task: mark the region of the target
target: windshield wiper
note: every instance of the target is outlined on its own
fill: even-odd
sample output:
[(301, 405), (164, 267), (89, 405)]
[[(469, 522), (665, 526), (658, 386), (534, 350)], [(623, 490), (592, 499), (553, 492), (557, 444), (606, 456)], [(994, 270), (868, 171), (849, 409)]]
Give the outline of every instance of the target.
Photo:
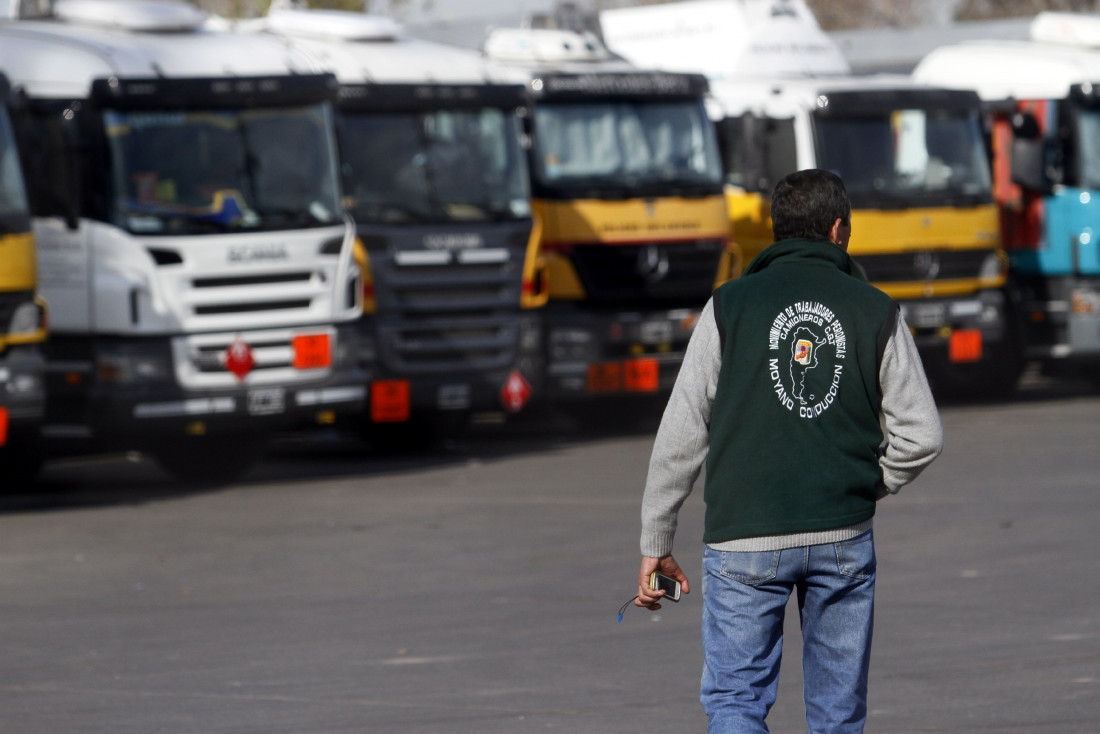
[(273, 220), (280, 223), (293, 226), (308, 226), (332, 224), (335, 220), (326, 220), (311, 212), (308, 207), (288, 206), (259, 206), (254, 209), (260, 221), (270, 227)]
[(441, 214), (435, 214), (429, 211), (417, 210), (407, 204), (396, 202), (375, 203), (355, 205), (350, 210), (352, 217), (357, 221), (366, 223), (381, 224), (428, 223), (439, 221), (446, 221), (447, 217)]
[(154, 217), (164, 221), (183, 221), (195, 226), (204, 228), (210, 231), (222, 232), (229, 231), (239, 226), (239, 219), (229, 220), (219, 216), (215, 213), (144, 206), (125, 205), (123, 213), (127, 218), (140, 217)]

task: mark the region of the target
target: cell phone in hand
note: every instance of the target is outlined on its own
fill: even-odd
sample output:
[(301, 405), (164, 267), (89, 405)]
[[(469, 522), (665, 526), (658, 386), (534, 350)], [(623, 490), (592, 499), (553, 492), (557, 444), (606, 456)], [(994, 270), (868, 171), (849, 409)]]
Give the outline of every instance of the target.
[(676, 602), (680, 601), (681, 591), (681, 585), (679, 581), (661, 573), (653, 572), (650, 578), (650, 589), (655, 590), (663, 590), (667, 593), (664, 598), (669, 601)]

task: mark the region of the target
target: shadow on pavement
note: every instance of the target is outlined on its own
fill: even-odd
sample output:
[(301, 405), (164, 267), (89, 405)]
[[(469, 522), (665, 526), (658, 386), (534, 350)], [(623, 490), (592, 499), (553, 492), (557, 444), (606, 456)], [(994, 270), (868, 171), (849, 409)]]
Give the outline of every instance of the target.
[[(505, 420), (496, 415), (473, 421), (464, 431), (429, 442), (407, 446), (373, 445), (355, 433), (327, 429), (279, 436), (260, 463), (241, 478), (223, 482), (188, 483), (175, 480), (150, 459), (137, 453), (85, 457), (48, 462), (34, 486), (10, 487), (0, 493), (0, 515), (146, 503), (275, 482), (397, 474), (466, 463), (472, 460), (489, 461), (550, 452), (583, 442), (655, 436), (664, 407), (665, 399), (637, 398), (570, 405), (535, 405)], [(1100, 395), (1100, 388), (1090, 380), (1046, 377), (1034, 369), (1025, 374), (1017, 390), (1010, 397), (998, 401), (969, 399), (965, 396), (936, 396), (941, 409), (978, 408), (1014, 403), (1070, 400)]]

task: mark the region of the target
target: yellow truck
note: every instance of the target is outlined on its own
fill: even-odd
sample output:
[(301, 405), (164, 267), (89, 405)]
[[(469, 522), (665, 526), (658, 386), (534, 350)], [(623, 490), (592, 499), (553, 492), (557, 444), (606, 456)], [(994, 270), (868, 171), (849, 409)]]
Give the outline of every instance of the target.
[(45, 407), (45, 392), (43, 376), (43, 358), (39, 346), (46, 338), (46, 308), (36, 291), (36, 261), (30, 215), (19, 156), (14, 141), (8, 111), (13, 92), (7, 78), (0, 72), (0, 465), (5, 485), (33, 477), (41, 460), (38, 437)]
[(975, 93), (918, 84), (903, 76), (856, 77), (847, 73), (847, 64), (800, 0), (786, 3), (781, 14), (763, 12), (772, 5), (755, 0), (704, 0), (603, 12), (600, 19), (608, 46), (630, 60), (666, 69), (702, 71), (710, 80), (711, 112), (721, 145), (731, 233), (747, 262), (772, 241), (768, 214), (770, 190), (783, 175), (796, 170), (818, 167), (833, 170), (844, 179), (853, 207), (850, 252), (872, 283), (899, 301), (935, 387), (941, 393), (994, 396), (1013, 390), (1023, 366), (1022, 351), (1006, 287), (1008, 260), (1002, 249), (980, 101)]
[(560, 402), (588, 402), (613, 396), (630, 397), (662, 395), (671, 389), (697, 316), (715, 286), (736, 274), (740, 259), (729, 243), (717, 142), (704, 105), (707, 83), (701, 75), (648, 71), (615, 58), (595, 38), (567, 31), (499, 29), (491, 33), (484, 48), (490, 57), (524, 72), (530, 99), (527, 125), (530, 141), (533, 211), (542, 225), (542, 247), (548, 270), (549, 302), (542, 312), (545, 365), (542, 398)]

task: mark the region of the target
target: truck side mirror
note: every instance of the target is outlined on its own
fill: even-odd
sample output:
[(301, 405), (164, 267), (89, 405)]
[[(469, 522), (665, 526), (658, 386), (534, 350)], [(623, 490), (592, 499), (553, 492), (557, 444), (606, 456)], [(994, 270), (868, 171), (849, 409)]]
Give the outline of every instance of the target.
[(1015, 139), (1035, 140), (1041, 137), (1041, 131), (1037, 120), (1033, 114), (1025, 112), (1017, 112), (1012, 115), (1010, 122), (1011, 122), (1013, 133)]
[(1050, 193), (1053, 183), (1047, 171), (1047, 144), (1043, 136), (1037, 119), (1033, 114), (1026, 112), (1014, 112), (1010, 119), (1013, 135), (1011, 150), (1011, 175), (1012, 181), (1026, 190), (1043, 193)]
[(1047, 174), (1046, 157), (1047, 148), (1044, 140), (1040, 138), (1025, 139), (1017, 138), (1012, 141), (1011, 152), (1011, 177), (1013, 182), (1026, 190), (1047, 194), (1052, 190), (1053, 182)]
[(770, 192), (771, 183), (768, 179), (766, 162), (767, 158), (767, 148), (769, 139), (768, 131), (775, 124), (769, 118), (760, 119), (750, 112), (744, 115), (743, 130), (746, 142), (745, 149), (745, 177), (749, 190), (756, 191)]

